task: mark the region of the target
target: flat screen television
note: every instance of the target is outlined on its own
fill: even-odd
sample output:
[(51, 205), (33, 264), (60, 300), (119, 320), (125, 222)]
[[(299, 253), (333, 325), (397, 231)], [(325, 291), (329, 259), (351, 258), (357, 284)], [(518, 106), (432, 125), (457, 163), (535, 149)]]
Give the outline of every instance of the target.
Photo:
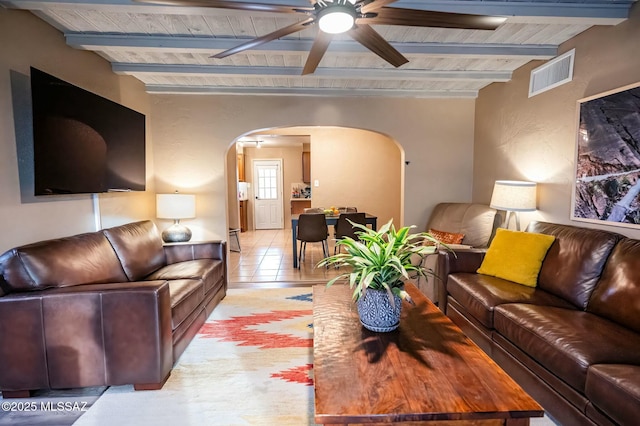
[(31, 71), (34, 153), (34, 177), (35, 195), (99, 193), (115, 191), (145, 191), (145, 115), (64, 81), (32, 67)]

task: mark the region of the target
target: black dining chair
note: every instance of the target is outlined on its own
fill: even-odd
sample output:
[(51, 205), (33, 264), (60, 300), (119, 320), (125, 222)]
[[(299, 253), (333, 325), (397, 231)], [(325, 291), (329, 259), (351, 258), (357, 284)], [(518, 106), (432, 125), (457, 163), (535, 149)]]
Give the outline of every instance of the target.
[(328, 257), (328, 227), (324, 213), (304, 213), (299, 215), (297, 233), (297, 240), (301, 241), (298, 258), (298, 265), (300, 266), (305, 254), (307, 242), (321, 242), (323, 251), (324, 257)]
[[(340, 240), (346, 237), (350, 237), (356, 240), (359, 240), (357, 233), (356, 235), (357, 230), (349, 221), (362, 225), (366, 225), (365, 213), (341, 213), (338, 218), (334, 229), (335, 231), (334, 236), (336, 240)], [(337, 244), (334, 248), (334, 253), (335, 255), (338, 247)]]

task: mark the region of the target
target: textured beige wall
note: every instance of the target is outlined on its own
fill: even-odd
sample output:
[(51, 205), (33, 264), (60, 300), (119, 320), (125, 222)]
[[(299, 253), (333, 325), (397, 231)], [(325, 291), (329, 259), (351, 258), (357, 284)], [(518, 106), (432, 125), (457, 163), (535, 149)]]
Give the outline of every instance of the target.
[(500, 179), (521, 179), (539, 182), (538, 199), (538, 212), (522, 214), (523, 227), (531, 220), (542, 220), (559, 223), (569, 223), (579, 226), (603, 228), (639, 238), (640, 231), (627, 228), (598, 225), (570, 220), (572, 188), (572, 183), (575, 173), (575, 145), (577, 100), (640, 81), (640, 5), (634, 5), (630, 19), (614, 27), (594, 27), (560, 46), (559, 55), (575, 47), (574, 81), (528, 99), (529, 72), (543, 62), (537, 62), (526, 65), (515, 72), (511, 82), (493, 84), (482, 90), (476, 104), (476, 117), (473, 198), (474, 202), (489, 203), (494, 181)]
[[(379, 133), (345, 128), (320, 128), (312, 135), (311, 146), (312, 207), (355, 206), (360, 211), (378, 215), (378, 223), (382, 224), (393, 218), (396, 225), (402, 224), (401, 207), (403, 165), (401, 148), (391, 139)], [(313, 186), (315, 179), (319, 181), (319, 187)]]
[(227, 191), (228, 221), (229, 228), (240, 228), (239, 205), (237, 197), (237, 183), (238, 179), (237, 162), (237, 154), (236, 145), (233, 145), (227, 153), (227, 162), (226, 166), (227, 174)]
[[(149, 112), (149, 101), (142, 84), (131, 77), (121, 77), (112, 73), (109, 63), (95, 54), (67, 47), (62, 34), (28, 12), (0, 8), (0, 236), (0, 251), (25, 243), (95, 230), (93, 203), (90, 195), (43, 197), (33, 197), (33, 172), (28, 183), (23, 176), (22, 190), (18, 165), (20, 161), (23, 170), (30, 165), (30, 159), (23, 149), (32, 140), (31, 129), (29, 74), (32, 66), (134, 109), (145, 114)], [(103, 227), (152, 217), (155, 213), (152, 192), (141, 193), (100, 195), (100, 205)], [(152, 190), (153, 182), (151, 177), (153, 173), (148, 134), (147, 186)], [(22, 145), (16, 141), (29, 142)]]
[[(387, 135), (404, 148), (406, 160), (410, 162), (403, 177), (405, 205), (402, 213), (405, 224), (415, 224), (423, 230), (434, 204), (444, 201), (470, 201), (472, 191), (474, 99), (447, 99), (323, 98), (283, 96), (210, 96), (188, 95), (152, 95), (151, 119), (157, 191), (162, 192), (176, 187), (187, 188), (198, 195), (198, 217), (186, 223), (194, 233), (194, 239), (226, 238), (227, 193), (227, 179), (225, 174), (227, 151), (236, 138), (257, 130), (294, 126), (334, 126), (365, 129)], [(380, 192), (377, 197), (384, 201), (388, 195)]]

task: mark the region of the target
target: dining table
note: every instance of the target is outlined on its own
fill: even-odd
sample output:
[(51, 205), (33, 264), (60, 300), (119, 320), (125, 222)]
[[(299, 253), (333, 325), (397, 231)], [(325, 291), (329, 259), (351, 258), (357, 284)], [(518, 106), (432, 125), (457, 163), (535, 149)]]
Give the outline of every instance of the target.
[[(293, 263), (294, 268), (299, 268), (297, 253), (297, 230), (299, 218), (300, 214), (295, 214), (291, 216), (292, 236), (292, 241)], [(367, 225), (370, 225), (373, 230), (377, 230), (377, 216), (370, 214), (365, 212), (365, 221)], [(339, 215), (324, 215), (328, 226), (335, 226), (337, 222)]]

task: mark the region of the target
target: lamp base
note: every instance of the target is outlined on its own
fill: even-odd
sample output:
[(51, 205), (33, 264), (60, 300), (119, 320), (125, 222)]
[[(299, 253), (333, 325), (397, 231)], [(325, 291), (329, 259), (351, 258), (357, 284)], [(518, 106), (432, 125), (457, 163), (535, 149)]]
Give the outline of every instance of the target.
[(163, 241), (167, 243), (180, 242), (187, 242), (192, 238), (192, 233), (190, 229), (176, 221), (173, 225), (166, 229), (162, 233), (162, 237)]
[(514, 211), (507, 211), (507, 215), (504, 223), (504, 227), (505, 229), (509, 229), (510, 224), (512, 216), (513, 217), (515, 217), (516, 227), (516, 231), (521, 231), (520, 224), (520, 222), (518, 212)]

